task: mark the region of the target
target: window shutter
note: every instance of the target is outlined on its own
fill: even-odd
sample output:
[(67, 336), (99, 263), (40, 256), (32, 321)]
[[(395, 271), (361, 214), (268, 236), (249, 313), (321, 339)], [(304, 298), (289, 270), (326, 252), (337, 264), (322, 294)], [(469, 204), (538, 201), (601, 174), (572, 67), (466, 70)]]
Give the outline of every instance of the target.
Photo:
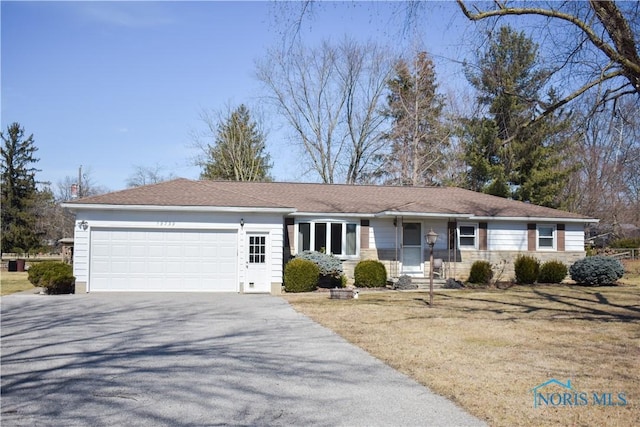
[(488, 224), (485, 222), (480, 222), (479, 225), (478, 233), (479, 239), (479, 250), (487, 250), (487, 234)]
[(565, 224), (557, 224), (556, 228), (557, 232), (557, 251), (565, 251)]
[(361, 220), (360, 241), (360, 248), (363, 249), (369, 249), (369, 232), (370, 224), (369, 220)]
[(535, 251), (537, 247), (536, 236), (536, 224), (534, 223), (528, 223), (527, 226), (528, 251)]

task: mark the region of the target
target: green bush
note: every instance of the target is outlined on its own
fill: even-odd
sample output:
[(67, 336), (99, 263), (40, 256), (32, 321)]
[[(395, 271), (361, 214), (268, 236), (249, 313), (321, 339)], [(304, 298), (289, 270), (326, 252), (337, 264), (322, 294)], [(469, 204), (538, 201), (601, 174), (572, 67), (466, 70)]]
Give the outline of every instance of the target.
[(540, 267), (538, 279), (538, 282), (543, 283), (560, 283), (567, 276), (568, 270), (565, 264), (559, 261), (555, 260), (551, 260), (543, 263)]
[(314, 291), (317, 287), (319, 276), (319, 268), (315, 263), (309, 260), (296, 258), (288, 262), (285, 267), (284, 276), (284, 284), (286, 292), (307, 292)]
[(624, 269), (620, 261), (616, 259), (602, 256), (594, 256), (581, 259), (572, 265), (569, 270), (572, 280), (581, 285), (594, 286), (615, 284), (616, 281), (622, 277), (624, 273)]
[(626, 238), (618, 239), (612, 242), (610, 245), (612, 248), (616, 248), (631, 249), (640, 248), (640, 237), (636, 238)]
[(57, 294), (74, 293), (75, 278), (73, 275), (72, 266), (62, 262), (50, 261), (46, 261), (32, 264), (28, 271), (28, 279), (34, 286), (43, 287), (48, 294)]
[(474, 284), (480, 284), (487, 285), (490, 281), (493, 276), (491, 265), (488, 261), (484, 261), (478, 260), (472, 264), (469, 277), (468, 282)]
[(318, 266), (320, 274), (318, 282), (318, 286), (325, 288), (343, 287), (341, 277), (343, 274), (343, 269), (342, 262), (337, 258), (332, 255), (320, 252), (312, 251), (305, 251), (295, 256), (296, 259), (305, 259), (313, 262)]
[(534, 284), (538, 279), (540, 268), (540, 263), (535, 257), (519, 254), (514, 261), (515, 281), (519, 284)]
[(380, 261), (374, 260), (365, 260), (358, 262), (354, 270), (355, 287), (385, 287), (387, 280), (387, 272), (385, 266)]

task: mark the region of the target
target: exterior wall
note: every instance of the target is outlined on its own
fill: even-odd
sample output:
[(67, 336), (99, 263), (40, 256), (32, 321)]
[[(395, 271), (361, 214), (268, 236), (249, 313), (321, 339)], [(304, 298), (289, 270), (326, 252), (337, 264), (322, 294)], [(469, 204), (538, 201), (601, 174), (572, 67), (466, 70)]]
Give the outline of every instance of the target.
[[(270, 250), (268, 254), (269, 272), (269, 280), (272, 289), (283, 282), (282, 273), (284, 234), (282, 224), (282, 216), (278, 214), (187, 212), (156, 212), (128, 211), (91, 211), (79, 211), (76, 215), (74, 243), (74, 274), (76, 278), (76, 292), (86, 291), (89, 280), (90, 250), (90, 233), (92, 228), (109, 227), (119, 228), (154, 229), (223, 230), (236, 230), (238, 234), (238, 289), (242, 289), (242, 285), (246, 280), (246, 233), (253, 232), (267, 232)], [(84, 231), (80, 225), (83, 220), (88, 228)], [(244, 222), (244, 226), (240, 226), (241, 217)]]

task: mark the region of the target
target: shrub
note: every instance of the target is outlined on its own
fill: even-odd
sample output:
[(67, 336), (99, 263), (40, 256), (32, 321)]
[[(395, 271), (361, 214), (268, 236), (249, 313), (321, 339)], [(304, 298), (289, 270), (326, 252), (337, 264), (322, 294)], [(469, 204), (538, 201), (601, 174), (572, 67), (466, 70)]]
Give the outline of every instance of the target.
[(305, 259), (313, 262), (318, 266), (320, 277), (318, 282), (318, 286), (327, 288), (340, 287), (342, 286), (341, 276), (343, 275), (343, 271), (342, 262), (337, 258), (332, 255), (314, 251), (305, 251), (295, 256), (296, 259)]
[(568, 270), (565, 264), (559, 261), (553, 260), (542, 263), (540, 267), (538, 279), (539, 283), (558, 283), (562, 282), (567, 275)]
[(569, 270), (572, 280), (581, 285), (596, 286), (614, 284), (618, 279), (622, 277), (624, 273), (624, 269), (620, 261), (616, 259), (602, 256), (594, 256), (581, 259), (572, 265)]
[(478, 284), (482, 284), (487, 285), (490, 281), (493, 276), (493, 272), (491, 268), (491, 264), (487, 261), (478, 260), (472, 264), (468, 281), (469, 283)]
[(385, 266), (380, 261), (374, 260), (364, 260), (357, 263), (354, 272), (355, 286), (360, 287), (382, 287), (386, 286), (387, 276), (387, 272)]
[(43, 287), (48, 294), (55, 294), (74, 293), (75, 278), (73, 275), (72, 266), (65, 263), (53, 261), (47, 261), (45, 262), (35, 263), (29, 268), (28, 275), (28, 280), (35, 286)]
[(521, 284), (534, 284), (538, 279), (540, 268), (540, 262), (535, 258), (531, 256), (521, 254), (517, 256), (514, 262), (515, 278), (516, 283)]
[(317, 287), (319, 276), (319, 269), (317, 265), (311, 261), (304, 259), (293, 259), (287, 263), (285, 267), (284, 278), (285, 292), (309, 292), (315, 290)]
[(405, 275), (401, 275), (396, 282), (393, 287), (395, 289), (407, 290), (412, 289), (416, 289), (419, 287), (415, 284), (412, 284), (412, 280), (411, 276)]
[(612, 242), (610, 245), (612, 248), (616, 248), (631, 249), (640, 248), (640, 237), (636, 237), (638, 238), (626, 238), (618, 239)]

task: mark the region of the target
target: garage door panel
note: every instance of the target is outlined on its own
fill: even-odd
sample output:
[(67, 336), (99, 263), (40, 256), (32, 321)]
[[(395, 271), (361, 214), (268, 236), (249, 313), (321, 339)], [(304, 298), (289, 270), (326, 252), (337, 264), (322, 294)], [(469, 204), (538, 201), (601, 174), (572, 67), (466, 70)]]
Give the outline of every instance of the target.
[(237, 271), (238, 267), (237, 252), (237, 233), (232, 230), (152, 230), (130, 229), (93, 229), (91, 233), (91, 254), (89, 291), (206, 291), (237, 292)]

